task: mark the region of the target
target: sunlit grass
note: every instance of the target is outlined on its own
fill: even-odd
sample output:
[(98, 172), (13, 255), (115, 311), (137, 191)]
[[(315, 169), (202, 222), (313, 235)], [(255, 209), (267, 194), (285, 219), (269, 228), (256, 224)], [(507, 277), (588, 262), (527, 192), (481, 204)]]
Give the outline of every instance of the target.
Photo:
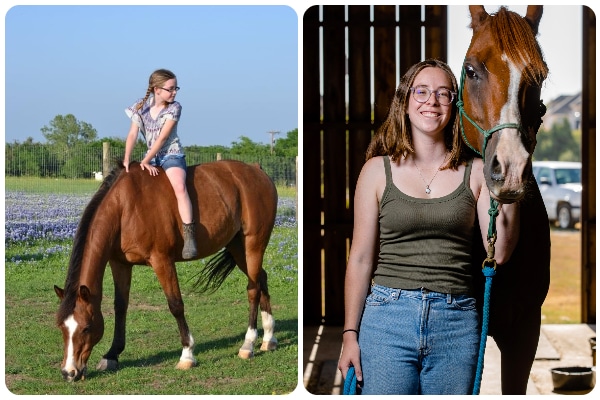
[(554, 228), (551, 232), (551, 270), (550, 289), (542, 308), (542, 323), (549, 324), (581, 323), (581, 233), (575, 230), (563, 231)]

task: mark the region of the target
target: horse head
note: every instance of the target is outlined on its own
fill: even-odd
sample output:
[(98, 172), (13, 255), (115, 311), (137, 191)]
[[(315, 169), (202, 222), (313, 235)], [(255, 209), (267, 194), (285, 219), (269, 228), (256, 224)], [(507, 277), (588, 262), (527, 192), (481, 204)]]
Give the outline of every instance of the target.
[(488, 14), (482, 6), (469, 6), (471, 15), (472, 40), (464, 60), (459, 91), (458, 107), (463, 138), (470, 147), (481, 155), (484, 161), (484, 173), (487, 185), (493, 197), (502, 202), (510, 203), (520, 199), (524, 196), (531, 169), (531, 159), (536, 143), (536, 135), (545, 109), (540, 100), (541, 86), (549, 72), (536, 39), (537, 31), (542, 14), (542, 6), (528, 6), (525, 18), (503, 7), (495, 14)]
[(61, 301), (61, 305), (57, 317), (57, 323), (62, 333), (64, 349), (64, 354), (61, 366), (61, 373), (66, 381), (71, 382), (84, 379), (87, 372), (87, 362), (93, 348), (102, 338), (104, 330), (104, 322), (99, 301), (93, 301), (94, 297), (87, 286), (80, 286), (74, 291), (68, 293), (54, 285), (55, 291)]

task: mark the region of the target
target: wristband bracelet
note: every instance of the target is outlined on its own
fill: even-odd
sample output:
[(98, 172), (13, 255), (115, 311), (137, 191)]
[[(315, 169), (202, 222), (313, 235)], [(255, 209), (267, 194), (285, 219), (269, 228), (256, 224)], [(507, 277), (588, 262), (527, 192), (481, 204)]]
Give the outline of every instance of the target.
[(355, 329), (345, 329), (347, 330), (343, 330), (342, 335), (348, 332), (354, 332), (358, 335), (357, 336), (359, 335), (359, 331)]

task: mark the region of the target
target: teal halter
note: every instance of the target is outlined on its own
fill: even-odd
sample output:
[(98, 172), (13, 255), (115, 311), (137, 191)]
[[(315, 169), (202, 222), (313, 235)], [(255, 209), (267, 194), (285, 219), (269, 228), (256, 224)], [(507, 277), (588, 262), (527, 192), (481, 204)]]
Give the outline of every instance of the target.
[[(487, 145), (487, 143), (492, 134), (500, 130), (507, 128), (511, 128), (516, 129), (521, 132), (525, 133), (522, 125), (515, 123), (508, 123), (500, 124), (488, 130), (482, 128), (473, 120), (468, 116), (464, 108), (463, 93), (463, 89), (466, 72), (463, 65), (461, 72), (460, 85), (459, 87), (457, 104), (459, 116), (460, 129), (464, 142), (474, 151), (481, 156), (485, 163), (485, 152)], [(464, 130), (463, 117), (467, 119), (484, 137), (483, 147), (480, 151), (472, 146), (469, 142), (465, 134)]]

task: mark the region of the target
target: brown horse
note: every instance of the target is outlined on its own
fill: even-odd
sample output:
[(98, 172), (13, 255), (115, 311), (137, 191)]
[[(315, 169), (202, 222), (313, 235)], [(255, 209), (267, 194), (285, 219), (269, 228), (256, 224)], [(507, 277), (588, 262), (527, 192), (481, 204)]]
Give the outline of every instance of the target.
[[(57, 315), (57, 323), (63, 333), (64, 357), (61, 364), (62, 375), (68, 382), (85, 378), (88, 359), (93, 348), (103, 336), (104, 323), (101, 311), (102, 283), (106, 264), (110, 263), (114, 284), (115, 329), (112, 344), (98, 366), (100, 370), (117, 368), (119, 355), (125, 348), (125, 322), (129, 299), (133, 265), (148, 265), (152, 267), (165, 293), (169, 309), (177, 321), (183, 349), (177, 368), (188, 369), (196, 364), (193, 352), (194, 341), (186, 322), (175, 262), (180, 261), (183, 244), (180, 219), (175, 196), (165, 173), (152, 177), (136, 163), (132, 163), (128, 174), (121, 165), (107, 177), (84, 211), (75, 237), (64, 290), (54, 286), (61, 302)], [(250, 306), (249, 321), (244, 343), (238, 353), (241, 358), (251, 358), (257, 335), (257, 313), (260, 306), (264, 332), (262, 350), (275, 350), (277, 342), (273, 335), (274, 327), (267, 284), (267, 275), (262, 266), (264, 254), (274, 226), (277, 206), (277, 192), (270, 178), (257, 167), (235, 161), (220, 161), (187, 168), (187, 187), (194, 207), (197, 224), (198, 259), (218, 253), (208, 264), (202, 275), (207, 280), (200, 282), (204, 288), (215, 289), (237, 265), (248, 277), (247, 293)]]
[[(470, 6), (473, 36), (464, 61), (458, 103), (464, 140), (483, 157), (486, 181), (491, 193), (498, 201), (508, 203), (518, 201), (520, 209), (520, 234), (517, 246), (508, 263), (498, 266), (491, 291), (489, 333), (495, 340), (501, 352), (502, 394), (525, 394), (530, 371), (534, 360), (540, 333), (542, 304), (548, 292), (550, 276), (550, 237), (548, 217), (536, 182), (531, 173), (531, 158), (544, 109), (540, 101), (541, 86), (548, 72), (541, 50), (535, 38), (542, 13), (542, 6), (529, 6), (525, 18), (502, 7), (497, 13), (489, 15), (482, 6)], [(480, 267), (486, 255), (484, 246), (474, 260)], [(483, 274), (477, 274), (480, 280), (476, 286), (483, 290)]]
[(473, 35), (470, 46), (465, 57), (461, 79), (461, 92), (459, 106), (465, 141), (475, 150), (480, 152), (485, 162), (484, 172), (487, 184), (493, 195), (504, 202), (516, 201), (524, 196), (531, 169), (531, 155), (535, 147), (537, 130), (541, 122), (540, 109), (540, 96), (541, 86), (548, 73), (541, 50), (535, 38), (542, 13), (542, 6), (530, 6), (525, 18), (502, 7), (495, 15), (488, 15), (483, 6), (470, 6)]

